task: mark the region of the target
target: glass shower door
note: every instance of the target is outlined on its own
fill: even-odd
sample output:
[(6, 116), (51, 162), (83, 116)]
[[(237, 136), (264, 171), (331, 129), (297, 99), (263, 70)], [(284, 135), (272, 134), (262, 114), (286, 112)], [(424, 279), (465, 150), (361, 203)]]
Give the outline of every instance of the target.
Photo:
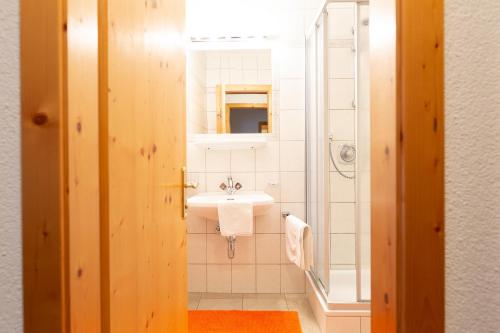
[(357, 115), (356, 138), (358, 162), (356, 165), (357, 180), (356, 185), (356, 219), (357, 253), (356, 264), (357, 262), (358, 301), (369, 301), (371, 297), (371, 217), (371, 195), (370, 191), (371, 175), (371, 122), (370, 103), (369, 48), (369, 4), (360, 4), (358, 7), (358, 33), (357, 48), (358, 52), (357, 67), (357, 102), (358, 106)]
[(328, 122), (326, 109), (326, 75), (325, 60), (326, 18), (324, 14), (306, 41), (306, 82), (307, 158), (307, 218), (312, 228), (314, 237), (314, 263), (313, 272), (327, 294), (329, 287), (329, 222), (328, 197), (328, 163), (326, 151), (328, 145), (327, 140)]

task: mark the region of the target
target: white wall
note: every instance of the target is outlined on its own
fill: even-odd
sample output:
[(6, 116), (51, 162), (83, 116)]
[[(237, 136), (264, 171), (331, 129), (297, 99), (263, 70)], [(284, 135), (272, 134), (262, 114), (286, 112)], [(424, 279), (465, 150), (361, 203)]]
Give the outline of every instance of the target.
[(500, 36), (500, 2), (496, 0), (475, 1), (465, 0), (445, 1), (445, 40), (446, 140), (446, 311), (446, 328), (449, 333), (484, 332), (498, 332), (500, 325)]
[[(283, 221), (280, 214), (282, 210), (290, 211), (303, 219), (305, 194), (304, 185), (304, 86), (303, 71), (297, 69), (304, 68), (304, 47), (285, 47), (277, 46), (272, 53), (272, 60), (268, 52), (231, 52), (241, 61), (243, 56), (257, 67), (233, 71), (241, 74), (234, 83), (252, 83), (243, 79), (245, 71), (259, 83), (268, 83), (272, 61), (273, 102), (274, 117), (272, 135), (266, 147), (256, 149), (225, 151), (206, 150), (198, 147), (192, 143), (188, 143), (187, 159), (188, 175), (189, 179), (200, 183), (198, 191), (220, 191), (219, 186), (230, 175), (243, 185), (243, 190), (262, 190), (274, 196), (275, 202), (269, 215), (255, 218), (255, 235), (251, 237), (238, 237), (236, 244), (235, 259), (227, 259), (227, 241), (216, 232), (217, 221), (205, 220), (190, 214), (188, 218), (188, 231), (189, 291), (194, 292), (257, 293), (303, 293), (305, 289), (305, 280), (303, 272), (289, 262), (284, 253), (284, 234)], [(209, 132), (215, 132), (215, 85), (221, 82), (221, 73), (231, 71), (220, 68), (221, 53), (211, 53), (207, 60), (211, 69), (207, 69), (207, 107), (209, 115)], [(259, 76), (264, 80), (259, 82)]]
[(20, 128), (19, 111), (20, 107), (19, 84), (19, 26), (18, 1), (4, 1), (0, 7), (0, 130), (0, 332), (21, 332), (23, 327), (22, 320), (22, 275), (20, 194)]
[(186, 81), (187, 100), (186, 103), (187, 133), (207, 133), (206, 93), (206, 55), (202, 52), (187, 52)]
[[(229, 12), (228, 16), (238, 18), (234, 23), (217, 26), (210, 24), (221, 14), (215, 5), (221, 5), (225, 0), (212, 1), (206, 9), (206, 1), (190, 0), (188, 4), (188, 25), (193, 33), (233, 35), (241, 31), (250, 31), (257, 26), (272, 35), (279, 35), (272, 41), (272, 71), (269, 65), (259, 66), (262, 55), (255, 54), (254, 66), (247, 68), (250, 81), (245, 81), (245, 68), (238, 79), (238, 71), (233, 71), (236, 76), (235, 84), (242, 78), (244, 84), (260, 77), (267, 83), (271, 73), (273, 88), (273, 135), (266, 147), (250, 150), (219, 151), (207, 150), (188, 144), (188, 159), (187, 164), (190, 180), (200, 181), (200, 191), (221, 191), (218, 187), (229, 175), (242, 184), (244, 190), (264, 190), (275, 198), (275, 203), (269, 215), (256, 218), (255, 236), (250, 237), (238, 237), (235, 258), (231, 260), (227, 258), (227, 241), (214, 230), (217, 222), (197, 218), (191, 214), (188, 218), (189, 291), (196, 292), (269, 293), (303, 293), (305, 289), (305, 277), (302, 271), (288, 261), (284, 253), (283, 221), (279, 212), (287, 210), (300, 217), (304, 218), (305, 202), (304, 142), (305, 138), (304, 24), (307, 10), (306, 2), (302, 0), (286, 1), (252, 1), (251, 11), (233, 9), (233, 5), (243, 2), (237, 0), (226, 2), (225, 12)], [(208, 93), (212, 92), (207, 101), (207, 109), (215, 115), (213, 87), (224, 77), (231, 79), (231, 68), (224, 68), (218, 65), (226, 62), (215, 52), (207, 61), (210, 68), (207, 77)], [(259, 24), (247, 26), (244, 20), (255, 12), (267, 14), (259, 17)], [(214, 131), (214, 117), (209, 117), (209, 130)], [(268, 9), (274, 14), (270, 20)], [(193, 11), (198, 12), (193, 17), (189, 14)]]

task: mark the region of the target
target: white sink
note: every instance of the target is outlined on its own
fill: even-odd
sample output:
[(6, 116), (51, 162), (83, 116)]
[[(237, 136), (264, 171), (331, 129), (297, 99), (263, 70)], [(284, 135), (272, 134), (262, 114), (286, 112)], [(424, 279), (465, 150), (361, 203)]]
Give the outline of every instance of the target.
[(218, 203), (229, 200), (233, 201), (237, 201), (239, 200), (247, 202), (249, 201), (253, 203), (254, 208), (253, 210), (254, 216), (265, 215), (271, 207), (274, 201), (274, 199), (269, 195), (260, 191), (240, 191), (231, 195), (221, 192), (213, 192), (201, 193), (189, 198), (187, 201), (188, 211), (201, 217), (213, 220), (218, 220)]

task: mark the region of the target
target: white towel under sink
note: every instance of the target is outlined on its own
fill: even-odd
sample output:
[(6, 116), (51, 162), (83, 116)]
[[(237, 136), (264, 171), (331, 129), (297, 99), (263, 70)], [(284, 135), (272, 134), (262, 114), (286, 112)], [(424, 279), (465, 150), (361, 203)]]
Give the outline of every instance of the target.
[(218, 213), (220, 230), (222, 236), (251, 236), (253, 233), (253, 203), (245, 200), (226, 200), (218, 203)]

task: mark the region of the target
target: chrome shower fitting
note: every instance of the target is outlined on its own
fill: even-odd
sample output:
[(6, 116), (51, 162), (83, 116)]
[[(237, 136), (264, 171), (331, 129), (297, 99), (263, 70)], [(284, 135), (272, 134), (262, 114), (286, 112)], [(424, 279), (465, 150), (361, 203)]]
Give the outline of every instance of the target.
[[(340, 156), (343, 161), (348, 163), (352, 163), (355, 161), (356, 155), (356, 150), (354, 146), (355, 145), (344, 145), (340, 153)], [(349, 176), (340, 171), (335, 161), (332, 150), (333, 150), (333, 135), (329, 134), (329, 156), (332, 163), (337, 172), (343, 177), (349, 179), (355, 179), (355, 175), (351, 176)]]

